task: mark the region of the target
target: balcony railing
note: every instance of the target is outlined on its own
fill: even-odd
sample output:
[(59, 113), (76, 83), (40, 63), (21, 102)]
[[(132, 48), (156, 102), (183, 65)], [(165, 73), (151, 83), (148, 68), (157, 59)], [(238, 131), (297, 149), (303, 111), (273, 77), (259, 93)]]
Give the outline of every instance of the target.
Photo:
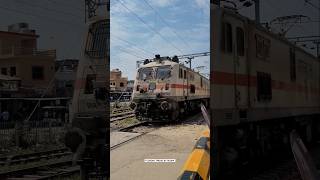
[(31, 48), (12, 47), (11, 47), (7, 48), (1, 48), (0, 51), (0, 58), (2, 57), (6, 57), (23, 56), (39, 56), (56, 57), (56, 50), (52, 49), (53, 50), (46, 50)]

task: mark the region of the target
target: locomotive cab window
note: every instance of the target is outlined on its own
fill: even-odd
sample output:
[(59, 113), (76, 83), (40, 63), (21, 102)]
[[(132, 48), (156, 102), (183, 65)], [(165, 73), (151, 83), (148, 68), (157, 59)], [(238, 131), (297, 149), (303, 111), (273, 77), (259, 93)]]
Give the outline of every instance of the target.
[(232, 47), (233, 38), (232, 33), (232, 27), (230, 23), (223, 23), (222, 27), (222, 31), (221, 46), (221, 50), (227, 53), (232, 53), (233, 50)]
[(188, 78), (187, 77), (187, 75), (185, 74), (187, 74), (185, 69), (184, 72), (184, 79)]
[(236, 28), (237, 42), (237, 52), (238, 56), (244, 56), (244, 32), (242, 28), (238, 27)]
[(179, 78), (182, 79), (183, 77), (183, 72), (181, 68), (179, 68)]

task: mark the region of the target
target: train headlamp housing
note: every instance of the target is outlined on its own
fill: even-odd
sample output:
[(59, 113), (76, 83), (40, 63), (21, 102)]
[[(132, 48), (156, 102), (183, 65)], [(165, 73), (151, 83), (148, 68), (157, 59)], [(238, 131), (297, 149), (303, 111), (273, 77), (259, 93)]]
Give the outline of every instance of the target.
[(132, 110), (136, 110), (137, 106), (138, 105), (134, 102), (131, 102), (130, 105), (129, 105)]
[(161, 101), (160, 108), (163, 110), (168, 110), (172, 107), (170, 105), (167, 101), (163, 101), (162, 103)]

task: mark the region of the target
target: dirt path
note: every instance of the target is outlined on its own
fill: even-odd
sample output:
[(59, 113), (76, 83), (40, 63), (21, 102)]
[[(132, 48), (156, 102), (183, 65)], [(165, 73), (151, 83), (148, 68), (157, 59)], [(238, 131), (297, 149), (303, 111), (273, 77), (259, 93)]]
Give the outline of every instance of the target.
[[(193, 148), (197, 139), (200, 137), (202, 131), (207, 128), (206, 125), (198, 125), (196, 120), (193, 122), (162, 127), (143, 136), (116, 149), (111, 151), (111, 180), (124, 180), (128, 179), (135, 180), (164, 180), (177, 179), (181, 172), (181, 170), (189, 154)], [(143, 159), (176, 159), (176, 162), (166, 163), (145, 163)], [(200, 115), (196, 118), (202, 118)]]

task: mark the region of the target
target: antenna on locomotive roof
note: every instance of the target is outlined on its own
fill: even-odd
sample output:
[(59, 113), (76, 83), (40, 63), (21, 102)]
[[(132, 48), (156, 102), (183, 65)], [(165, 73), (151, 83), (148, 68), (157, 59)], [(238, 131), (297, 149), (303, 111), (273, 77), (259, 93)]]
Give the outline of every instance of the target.
[(161, 56), (158, 54), (156, 54), (155, 57), (155, 61), (158, 63), (162, 62), (161, 61)]
[(176, 55), (172, 57), (172, 61), (178, 63), (179, 63), (179, 59)]

